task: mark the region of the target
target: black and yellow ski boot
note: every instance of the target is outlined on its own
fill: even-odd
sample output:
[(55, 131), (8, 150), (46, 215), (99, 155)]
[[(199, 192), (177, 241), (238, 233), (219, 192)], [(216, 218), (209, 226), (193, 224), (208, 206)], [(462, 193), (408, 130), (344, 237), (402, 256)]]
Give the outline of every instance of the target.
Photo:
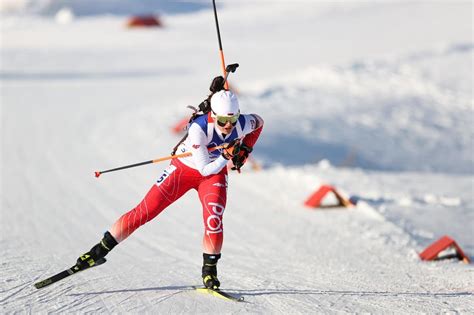
[(111, 232), (105, 232), (103, 239), (99, 243), (92, 247), (90, 251), (80, 256), (77, 260), (76, 266), (77, 266), (81, 269), (85, 269), (93, 266), (97, 264), (101, 264), (106, 261), (104, 257), (115, 247), (118, 243), (110, 233)]
[(221, 254), (207, 254), (203, 253), (203, 258), (202, 277), (204, 286), (209, 289), (215, 290), (219, 289), (220, 283), (217, 277), (217, 268), (216, 266), (218, 261), (221, 257)]

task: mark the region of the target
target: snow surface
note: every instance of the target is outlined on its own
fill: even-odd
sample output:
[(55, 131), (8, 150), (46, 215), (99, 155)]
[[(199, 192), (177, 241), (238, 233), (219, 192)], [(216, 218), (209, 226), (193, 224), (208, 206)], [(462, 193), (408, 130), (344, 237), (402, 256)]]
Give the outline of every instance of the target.
[[(241, 175), (231, 174), (225, 222), (225, 242), (219, 269), (223, 289), (244, 295), (248, 303), (232, 303), (196, 293), (190, 287), (200, 283), (202, 222), (196, 193), (190, 192), (156, 219), (139, 229), (108, 256), (109, 263), (38, 291), (31, 284), (71, 266), (77, 257), (94, 245), (117, 218), (140, 201), (167, 163), (93, 177), (93, 171), (167, 155), (180, 137), (169, 129), (188, 112), (185, 105), (197, 105), (206, 95), (210, 81), (220, 70), (212, 11), (205, 2), (180, 3), (179, 14), (163, 14), (166, 28), (150, 30), (126, 30), (124, 15), (149, 1), (113, 1), (116, 12), (88, 5), (89, 1), (19, 1), (13, 9), (10, 1), (2, 2), (0, 53), (1, 149), (1, 210), (0, 313), (44, 313), (57, 312), (144, 313), (474, 313), (474, 268), (456, 261), (420, 262), (417, 253), (445, 234), (452, 236), (470, 257), (474, 257), (473, 98), (473, 70), (472, 3), (459, 1), (431, 2), (382, 1), (376, 2), (251, 1), (225, 2), (219, 12), (226, 62), (239, 62), (241, 66), (230, 82), (240, 92), (243, 111), (260, 113), (267, 123), (254, 155), (266, 167), (258, 173), (247, 167)], [(322, 183), (329, 183), (361, 201), (353, 209), (309, 210), (302, 203)], [(63, 24), (52, 18), (66, 3), (73, 16)]]

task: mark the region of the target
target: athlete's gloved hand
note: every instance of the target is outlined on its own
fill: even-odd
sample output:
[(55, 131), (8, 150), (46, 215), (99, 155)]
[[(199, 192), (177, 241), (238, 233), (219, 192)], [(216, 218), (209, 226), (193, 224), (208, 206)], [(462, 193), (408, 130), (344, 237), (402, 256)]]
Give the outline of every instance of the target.
[(223, 145), (222, 155), (225, 159), (229, 160), (233, 158), (235, 155), (239, 154), (240, 148), (240, 139), (236, 138), (238, 139), (235, 139), (230, 142)]
[(241, 168), (245, 163), (249, 155), (252, 151), (252, 147), (250, 147), (244, 144), (242, 144), (241, 143), (239, 152), (232, 157), (232, 161), (234, 166), (230, 169), (240, 171)]
[(209, 90), (214, 93), (215, 93), (224, 89), (224, 86), (225, 80), (222, 76), (218, 76), (214, 78), (210, 86)]

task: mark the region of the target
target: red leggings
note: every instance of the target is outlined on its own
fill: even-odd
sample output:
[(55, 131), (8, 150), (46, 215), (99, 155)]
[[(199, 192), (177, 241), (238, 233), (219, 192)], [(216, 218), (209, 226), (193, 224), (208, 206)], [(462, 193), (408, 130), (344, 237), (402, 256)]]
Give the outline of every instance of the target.
[(191, 189), (197, 189), (203, 210), (204, 229), (203, 246), (204, 253), (212, 254), (216, 254), (220, 253), (223, 241), (223, 215), (226, 204), (227, 182), (227, 169), (225, 166), (222, 171), (217, 174), (204, 177), (198, 171), (187, 166), (175, 158), (165, 171), (158, 181), (149, 191), (142, 201), (134, 208), (120, 217), (111, 228), (110, 232), (119, 243), (130, 235), (139, 227), (154, 218), (170, 205), (184, 194)]

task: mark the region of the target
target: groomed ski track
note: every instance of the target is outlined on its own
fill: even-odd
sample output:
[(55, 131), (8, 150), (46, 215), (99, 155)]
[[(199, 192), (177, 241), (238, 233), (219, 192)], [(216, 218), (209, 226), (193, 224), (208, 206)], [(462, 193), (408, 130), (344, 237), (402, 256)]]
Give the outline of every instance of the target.
[[(148, 312), (187, 313), (275, 313), (350, 312), (354, 310), (377, 313), (395, 312), (466, 312), (472, 308), (472, 267), (455, 263), (421, 263), (416, 254), (417, 244), (402, 230), (364, 203), (351, 210), (310, 211), (302, 206), (302, 202), (320, 182), (327, 170), (318, 166), (289, 168), (276, 167), (257, 172), (248, 171), (230, 176), (229, 199), (225, 217), (225, 250), (219, 266), (220, 277), (225, 289), (245, 296), (247, 303), (237, 304), (193, 293), (192, 286), (199, 284), (201, 253), (200, 247), (202, 228), (201, 216), (195, 193), (191, 192), (156, 219), (143, 227), (111, 253), (106, 264), (79, 274), (42, 290), (36, 290), (32, 283), (68, 267), (84, 251), (91, 247), (116, 217), (133, 206), (156, 178), (164, 166), (149, 166), (130, 172), (108, 174), (98, 180), (92, 176), (98, 162), (109, 164), (141, 158), (141, 153), (127, 153), (126, 157), (113, 157), (104, 150), (108, 143), (101, 140), (111, 130), (116, 130), (117, 134), (107, 139), (120, 139), (122, 132), (141, 134), (145, 127), (134, 127), (134, 120), (146, 121), (153, 108), (115, 113), (104, 106), (98, 108), (83, 99), (81, 107), (68, 97), (68, 105), (36, 107), (33, 98), (20, 109), (7, 113), (10, 117), (21, 114), (21, 119), (6, 121), (6, 129), (17, 135), (14, 142), (5, 143), (12, 150), (5, 156), (3, 173), (8, 182), (4, 187), (2, 219), (2, 308), (7, 312), (25, 309), (32, 312), (76, 312), (135, 313)], [(359, 171), (329, 170), (329, 178), (336, 178), (340, 187), (361, 187)], [(74, 93), (75, 86), (63, 85), (60, 94)], [(122, 145), (133, 147), (142, 145), (139, 141)], [(56, 89), (50, 92), (52, 99), (58, 93)], [(97, 124), (90, 124), (91, 119), (98, 119)], [(54, 122), (46, 123), (50, 117), (55, 117)], [(34, 96), (34, 84), (29, 89)], [(149, 148), (147, 143), (139, 151)], [(66, 113), (75, 110), (75, 116)]]
[[(462, 210), (465, 215), (446, 218), (472, 255), (472, 175), (383, 172), (325, 167), (325, 163), (272, 166), (256, 173), (247, 166), (241, 175), (231, 173), (227, 210), (224, 217), (225, 237), (219, 272), (223, 290), (245, 296), (246, 303), (234, 303), (196, 293), (192, 287), (200, 284), (202, 220), (197, 194), (192, 191), (113, 250), (105, 264), (83, 272), (38, 291), (32, 284), (71, 266), (79, 255), (91, 248), (118, 217), (136, 205), (168, 164), (164, 163), (94, 177), (94, 171), (168, 155), (180, 137), (169, 133), (172, 125), (187, 114), (186, 104), (197, 105), (206, 95), (209, 83), (219, 70), (212, 16), (206, 11), (168, 18), (164, 31), (132, 33), (123, 29), (122, 18), (106, 16), (88, 17), (60, 27), (51, 19), (5, 20), (2, 29), (1, 135), (1, 146), (0, 313), (206, 314), (310, 314), (371, 313), (375, 314), (474, 313), (473, 266), (451, 261), (421, 262), (416, 253), (423, 248), (418, 235), (414, 235), (408, 225), (384, 213), (400, 200), (422, 200), (426, 191), (455, 197), (448, 210)], [(298, 106), (300, 116), (286, 123), (291, 130), (301, 131), (299, 122), (318, 105), (331, 117), (334, 104), (365, 104), (374, 98), (366, 113), (385, 114), (377, 109), (392, 104), (391, 92), (380, 96), (378, 87), (370, 79), (355, 87), (355, 96), (350, 93), (331, 103), (349, 82), (328, 71), (336, 88), (318, 86), (324, 100), (310, 88), (302, 103), (296, 101), (302, 89), (290, 80), (290, 89), (278, 89), (271, 80), (297, 74), (316, 64), (316, 77), (326, 82), (323, 63), (334, 69), (357, 69), (360, 59), (371, 67), (379, 57), (395, 67), (393, 81), (404, 88), (400, 103), (407, 104), (408, 116), (383, 122), (403, 142), (406, 119), (421, 101), (442, 113), (453, 98), (457, 106), (437, 130), (432, 149), (440, 145), (447, 151), (467, 157), (458, 169), (469, 169), (468, 147), (462, 140), (451, 147), (450, 138), (472, 139), (463, 127), (473, 95), (460, 88), (452, 95), (435, 74), (425, 70), (442, 63), (467, 87), (463, 65), (472, 51), (472, 38), (455, 22), (464, 20), (468, 5), (391, 2), (387, 4), (366, 4), (341, 7), (324, 4), (306, 12), (299, 7), (288, 9), (283, 2), (270, 11), (263, 5), (248, 13), (248, 30), (238, 24), (248, 9), (222, 10), (221, 20), (227, 61), (242, 64), (232, 81), (242, 90), (242, 111), (259, 113), (267, 120), (262, 141), (281, 144), (259, 154), (270, 156), (286, 153), (291, 144), (278, 138), (279, 117)], [(366, 198), (355, 208), (313, 211), (303, 207), (303, 202), (321, 182), (333, 183), (340, 189)], [(395, 144), (385, 157), (393, 157), (402, 146), (407, 160), (394, 167), (412, 166), (419, 145), (408, 141)], [(422, 127), (410, 129), (416, 140), (431, 139), (431, 119), (419, 120)], [(468, 41), (467, 46), (449, 55), (437, 54), (440, 43), (444, 48)], [(345, 135), (331, 124), (318, 132), (326, 136), (335, 130), (340, 140)], [(272, 111), (259, 112), (265, 99), (278, 102)], [(313, 42), (296, 31), (313, 28)], [(383, 20), (388, 21), (383, 35), (373, 25)], [(396, 22), (416, 12), (418, 18), (400, 25)], [(294, 46), (308, 45), (301, 55), (294, 57)], [(405, 62), (403, 57), (408, 55), (427, 57)], [(440, 97), (431, 103), (431, 85)], [(362, 122), (365, 118), (354, 112), (349, 118)], [(290, 151), (299, 156), (306, 153), (305, 147)], [(440, 204), (414, 204), (425, 210)], [(403, 208), (415, 218), (409, 201)], [(350, 34), (359, 34), (356, 46)], [(415, 79), (403, 85), (413, 72)], [(383, 147), (382, 139), (372, 147)], [(426, 220), (436, 217), (427, 211)], [(263, 58), (271, 51), (274, 58)], [(438, 217), (442, 227), (445, 217)], [(292, 107), (283, 106), (289, 99)], [(247, 37), (239, 38), (241, 30)]]

